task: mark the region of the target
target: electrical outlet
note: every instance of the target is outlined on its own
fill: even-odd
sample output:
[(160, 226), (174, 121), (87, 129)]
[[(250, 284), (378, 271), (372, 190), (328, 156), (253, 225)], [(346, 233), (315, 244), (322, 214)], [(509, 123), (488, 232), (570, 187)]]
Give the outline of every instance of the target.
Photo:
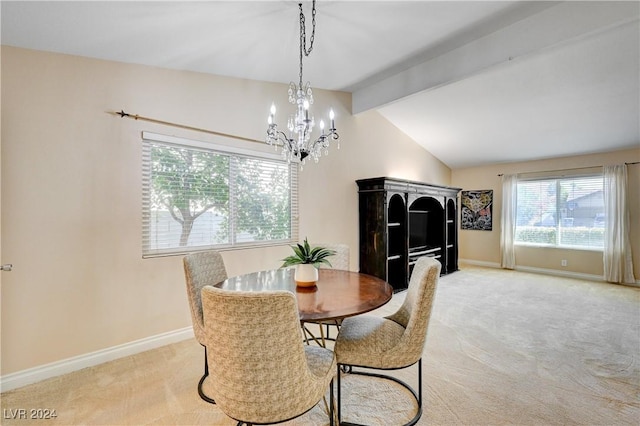
[(562, 259), (561, 261), (561, 265), (562, 267), (566, 267), (567, 265), (567, 261), (566, 259)]

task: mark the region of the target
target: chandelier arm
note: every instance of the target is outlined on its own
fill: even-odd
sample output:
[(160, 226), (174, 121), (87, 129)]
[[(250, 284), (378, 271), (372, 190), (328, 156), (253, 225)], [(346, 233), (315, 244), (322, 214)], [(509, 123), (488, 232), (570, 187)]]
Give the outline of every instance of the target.
[(287, 136), (285, 132), (277, 130), (276, 132), (275, 130), (275, 138), (270, 138), (276, 142), (278, 142), (283, 146), (287, 145), (290, 149), (291, 147), (291, 141)]
[(282, 136), (286, 142), (287, 143), (288, 151), (294, 153), (296, 150), (293, 144), (294, 140), (288, 137), (283, 133), (282, 132)]
[(267, 130), (267, 137), (266, 141), (269, 145), (280, 146), (284, 146), (284, 140), (287, 140), (286, 134), (278, 129), (276, 124), (271, 124)]
[(329, 133), (321, 135), (312, 143), (310, 151), (315, 150), (316, 146), (322, 143), (328, 139), (331, 138), (331, 140), (338, 140), (339, 138), (339, 134), (334, 130), (336, 129), (330, 129)]

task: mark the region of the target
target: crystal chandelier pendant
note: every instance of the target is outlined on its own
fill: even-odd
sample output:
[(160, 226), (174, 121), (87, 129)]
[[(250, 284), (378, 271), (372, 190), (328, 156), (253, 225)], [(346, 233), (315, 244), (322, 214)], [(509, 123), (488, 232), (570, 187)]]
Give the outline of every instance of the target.
[(287, 123), (287, 132), (279, 130), (278, 126), (275, 122), (276, 106), (272, 104), (268, 120), (266, 143), (275, 146), (276, 150), (281, 146), (283, 158), (290, 162), (297, 162), (301, 164), (301, 170), (308, 157), (311, 157), (317, 164), (324, 150), (325, 157), (328, 153), (331, 141), (338, 141), (339, 137), (335, 127), (335, 115), (332, 108), (329, 113), (329, 119), (330, 127), (325, 131), (325, 124), (322, 119), (319, 124), (320, 133), (316, 138), (312, 137), (315, 124), (315, 120), (309, 109), (313, 103), (313, 96), (311, 86), (309, 82), (303, 85), (303, 56), (309, 56), (312, 49), (315, 33), (315, 21), (316, 9), (314, 0), (312, 8), (313, 26), (309, 49), (306, 48), (305, 19), (302, 9), (302, 3), (299, 4), (300, 14), (300, 56), (299, 85), (291, 81), (288, 91), (289, 102), (295, 105), (295, 113), (289, 116)]

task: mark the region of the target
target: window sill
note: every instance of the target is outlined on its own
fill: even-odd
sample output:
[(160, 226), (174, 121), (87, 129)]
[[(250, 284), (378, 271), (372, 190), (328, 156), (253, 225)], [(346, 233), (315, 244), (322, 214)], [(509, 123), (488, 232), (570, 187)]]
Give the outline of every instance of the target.
[(284, 241), (280, 240), (278, 241), (272, 241), (248, 243), (233, 245), (202, 246), (186, 248), (182, 250), (172, 249), (167, 249), (163, 251), (159, 250), (151, 252), (144, 253), (142, 257), (144, 259), (175, 256), (184, 256), (196, 252), (208, 251), (211, 250), (221, 252), (227, 251), (257, 249), (281, 246), (289, 246), (297, 243), (298, 242), (293, 240), (289, 241)]
[(605, 248), (597, 247), (578, 246), (562, 245), (544, 244), (528, 243), (523, 243), (517, 242), (513, 245), (531, 248), (549, 248), (565, 250), (586, 251), (598, 252), (602, 253)]

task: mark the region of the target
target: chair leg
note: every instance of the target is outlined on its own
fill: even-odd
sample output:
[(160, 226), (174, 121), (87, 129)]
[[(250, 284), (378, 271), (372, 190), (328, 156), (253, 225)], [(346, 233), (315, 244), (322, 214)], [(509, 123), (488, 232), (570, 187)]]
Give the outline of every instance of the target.
[(419, 396), (418, 401), (419, 411), (421, 415), (422, 409), (423, 398), (422, 377), (422, 360), (420, 357), (418, 364), (418, 390)]
[(334, 339), (330, 338), (330, 326), (335, 326), (337, 331), (339, 332), (340, 327), (340, 323), (338, 320), (334, 320), (335, 322), (334, 324), (326, 323), (326, 339), (329, 340), (335, 340), (335, 337)]
[(416, 424), (421, 417), (422, 413), (422, 361), (420, 357), (418, 361), (418, 393), (406, 383), (392, 376), (353, 370), (353, 366), (338, 364), (337, 369), (338, 370), (337, 375), (338, 382), (337, 391), (338, 394), (337, 401), (338, 426), (365, 426), (363, 425), (347, 422), (342, 422), (341, 415), (341, 372), (344, 371), (353, 374), (380, 378), (390, 380), (395, 382), (402, 386), (406, 389), (411, 392), (417, 403), (418, 407), (417, 413), (410, 421), (402, 426), (412, 426)]
[(202, 389), (203, 384), (206, 378), (208, 377), (209, 373), (208, 363), (207, 356), (207, 350), (205, 346), (204, 348), (204, 353), (205, 357), (204, 362), (204, 374), (201, 378), (198, 384), (198, 393), (201, 398), (202, 399), (207, 402), (213, 404), (215, 404), (215, 400), (205, 395)]
[(330, 402), (329, 407), (330, 426), (334, 426), (334, 404), (333, 383), (333, 378), (330, 383)]
[(337, 414), (338, 426), (342, 425), (341, 424), (341, 373), (342, 367), (341, 369), (341, 364), (337, 364)]

